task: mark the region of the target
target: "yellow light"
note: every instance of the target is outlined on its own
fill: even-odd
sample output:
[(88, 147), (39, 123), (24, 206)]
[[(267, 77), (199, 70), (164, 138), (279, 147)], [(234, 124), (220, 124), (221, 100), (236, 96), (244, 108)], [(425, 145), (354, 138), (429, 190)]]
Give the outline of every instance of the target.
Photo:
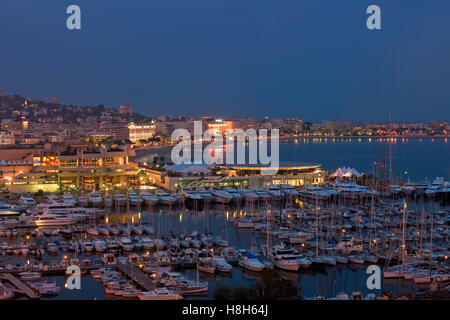
[(448, 259), (448, 258), (447, 254), (445, 257), (444, 255), (444, 259)]
[(342, 232), (345, 233), (347, 231), (344, 229), (342, 229)]
[(303, 243), (300, 245), (303, 247), (306, 245)]
[(65, 284), (65, 288), (68, 288), (68, 284), (66, 282)]

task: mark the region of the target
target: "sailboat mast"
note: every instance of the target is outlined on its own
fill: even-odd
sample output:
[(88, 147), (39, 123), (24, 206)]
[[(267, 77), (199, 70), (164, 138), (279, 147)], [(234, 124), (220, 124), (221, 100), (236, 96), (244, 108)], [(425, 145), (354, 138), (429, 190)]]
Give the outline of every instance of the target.
[(316, 227), (316, 257), (318, 257), (319, 253), (319, 233), (318, 216), (319, 212), (318, 207), (318, 203), (317, 205), (318, 199), (318, 195), (316, 194)]
[(402, 265), (404, 269), (405, 261), (405, 256), (406, 246), (405, 242), (406, 224), (406, 211), (407, 205), (405, 200), (404, 203), (403, 213), (402, 220)]
[[(392, 183), (392, 137), (391, 137), (389, 143), (389, 182)], [(389, 112), (389, 132), (391, 132), (391, 112)], [(391, 134), (389, 135), (391, 136)]]
[(430, 245), (429, 262), (429, 270), (430, 278), (431, 280), (432, 265), (432, 261), (433, 243), (432, 241), (433, 237), (433, 229), (434, 215), (432, 211), (431, 218), (430, 236)]

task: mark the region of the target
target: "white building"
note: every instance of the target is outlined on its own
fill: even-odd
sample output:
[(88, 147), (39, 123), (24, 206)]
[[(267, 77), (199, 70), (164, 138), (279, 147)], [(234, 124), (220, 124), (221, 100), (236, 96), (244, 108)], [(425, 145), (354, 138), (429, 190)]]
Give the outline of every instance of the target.
[(135, 125), (134, 123), (130, 123), (128, 126), (129, 132), (129, 140), (133, 142), (136, 142), (140, 140), (145, 139), (151, 138), (155, 136), (155, 124), (156, 123), (152, 122), (151, 123), (144, 125)]

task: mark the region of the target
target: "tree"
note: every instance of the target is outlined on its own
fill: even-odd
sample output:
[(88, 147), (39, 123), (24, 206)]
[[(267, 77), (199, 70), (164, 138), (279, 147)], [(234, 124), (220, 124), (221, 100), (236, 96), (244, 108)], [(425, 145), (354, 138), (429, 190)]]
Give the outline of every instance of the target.
[(44, 193), (45, 192), (41, 189), (40, 189), (35, 193), (35, 197), (40, 197), (38, 198), (43, 197)]

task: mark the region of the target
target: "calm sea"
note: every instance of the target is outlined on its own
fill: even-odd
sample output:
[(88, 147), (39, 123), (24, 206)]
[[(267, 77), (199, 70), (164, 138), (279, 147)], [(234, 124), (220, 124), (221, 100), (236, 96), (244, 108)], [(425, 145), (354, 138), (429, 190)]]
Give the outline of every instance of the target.
[[(377, 174), (377, 163), (385, 163), (385, 169), (379, 169), (379, 178), (384, 170), (384, 178), (389, 178), (389, 162), (392, 166), (392, 177), (394, 181), (399, 180), (414, 182), (431, 182), (437, 177), (443, 177), (446, 181), (450, 180), (450, 147), (447, 138), (398, 138), (393, 140), (369, 138), (348, 138), (344, 139), (328, 138), (292, 138), (280, 140), (280, 162), (288, 162), (293, 163), (306, 162), (321, 163), (322, 167), (330, 172), (344, 166), (354, 168), (363, 174)], [(154, 154), (164, 155), (166, 159), (170, 158), (170, 148), (140, 150), (137, 160), (143, 162), (151, 162)], [(248, 162), (248, 146), (246, 152), (246, 159)]]
[(447, 182), (450, 178), (450, 147), (446, 138), (406, 139), (398, 138), (390, 142), (385, 139), (363, 139), (353, 138), (349, 139), (315, 138), (295, 138), (280, 141), (280, 161), (293, 162), (314, 162), (321, 163), (323, 168), (332, 171), (344, 166), (351, 167), (367, 174), (376, 173), (377, 167), (375, 163), (385, 161), (388, 175), (389, 169), (389, 157), (391, 148), (392, 178), (401, 180), (415, 182), (430, 182), (437, 177), (443, 177)]

